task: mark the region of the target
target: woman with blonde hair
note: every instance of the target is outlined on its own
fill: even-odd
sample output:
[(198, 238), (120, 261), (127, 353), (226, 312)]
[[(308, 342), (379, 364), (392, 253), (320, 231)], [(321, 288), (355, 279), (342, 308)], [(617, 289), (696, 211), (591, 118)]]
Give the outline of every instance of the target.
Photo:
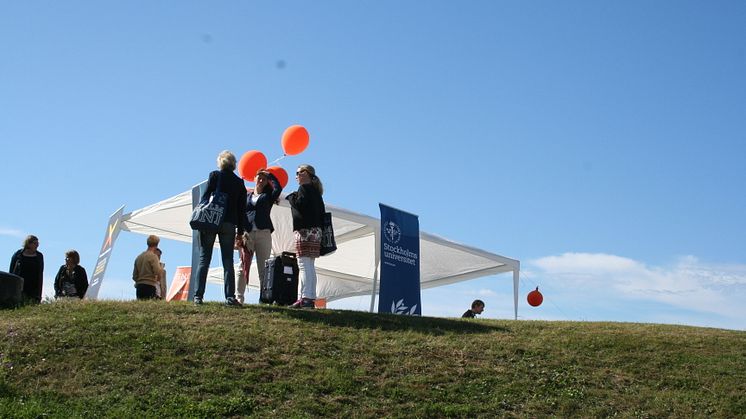
[(60, 268), (55, 278), (54, 288), (55, 290), (55, 298), (68, 297), (76, 297), (83, 300), (89, 285), (86, 270), (80, 264), (80, 254), (75, 250), (68, 250), (65, 254), (65, 263)]
[(208, 271), (211, 260), (214, 243), (217, 235), (220, 245), (221, 256), (224, 272), (224, 286), (225, 304), (229, 306), (240, 306), (241, 304), (235, 297), (234, 245), (237, 233), (240, 237), (244, 231), (244, 217), (246, 202), (246, 189), (243, 180), (234, 173), (236, 166), (236, 158), (232, 152), (225, 150), (218, 155), (217, 162), (219, 170), (213, 171), (209, 174), (207, 186), (201, 200), (209, 198), (214, 191), (219, 190), (227, 194), (227, 202), (223, 220), (217, 232), (199, 231), (200, 248), (199, 262), (197, 271), (198, 285), (194, 298), (194, 304), (202, 304), (205, 290)]
[(298, 190), (286, 196), (291, 206), (296, 251), (299, 268), (299, 278), (301, 285), (301, 297), (290, 307), (297, 308), (315, 308), (317, 274), (315, 270), (315, 259), (319, 257), (323, 220), (325, 207), (322, 196), (323, 192), (323, 186), (321, 181), (318, 177), (313, 166), (306, 164), (301, 164), (296, 171), (296, 178), (299, 184)]
[(42, 295), (44, 262), (43, 254), (38, 251), (39, 243), (39, 238), (33, 235), (28, 235), (23, 243), (23, 248), (15, 252), (12, 257), (9, 271), (25, 279), (22, 293), (25, 300), (37, 303), (41, 302)]

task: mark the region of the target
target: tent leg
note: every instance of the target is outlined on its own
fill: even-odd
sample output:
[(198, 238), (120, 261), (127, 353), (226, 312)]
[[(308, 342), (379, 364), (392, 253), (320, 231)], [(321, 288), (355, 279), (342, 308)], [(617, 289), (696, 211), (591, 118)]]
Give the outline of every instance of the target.
[(520, 270), (517, 269), (513, 270), (513, 277), (514, 299), (514, 319), (517, 320), (518, 316), (518, 301), (519, 293), (518, 295), (519, 289), (519, 271)]
[(379, 276), (380, 268), (380, 227), (374, 230), (374, 245), (375, 269), (373, 277), (372, 292), (371, 296), (370, 311), (372, 313), (374, 312), (375, 304), (375, 299), (377, 292), (377, 288)]
[(374, 274), (372, 292), (371, 297), (370, 308), (369, 312), (373, 313), (374, 312), (375, 302), (375, 298), (377, 291), (378, 274), (378, 270), (376, 268), (376, 272)]

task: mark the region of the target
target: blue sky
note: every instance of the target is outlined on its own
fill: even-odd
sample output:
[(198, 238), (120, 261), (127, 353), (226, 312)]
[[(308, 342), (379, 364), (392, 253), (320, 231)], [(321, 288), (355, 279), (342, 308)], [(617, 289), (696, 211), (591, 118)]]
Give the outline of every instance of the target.
[[(592, 1), (354, 1), (0, 1), (0, 137), (5, 198), (0, 218), (0, 252), (9, 260), (27, 233), (39, 236), (46, 262), (45, 291), (51, 293), (52, 279), (68, 247), (80, 250), (83, 266), (92, 271), (110, 214), (122, 205), (131, 212), (204, 181), (220, 150), (260, 150), (271, 160), (281, 156), (280, 137), (287, 125), (300, 124), (308, 128), (312, 142), (304, 153), (280, 161), (289, 172), (299, 163), (313, 163), (325, 184), (326, 202), (377, 217), (379, 201), (419, 215), (422, 230), (522, 261), (520, 319), (672, 323), (746, 330), (746, 194), (742, 193), (746, 178), (746, 3), (739, 1), (596, 2)], [(486, 318), (512, 318), (511, 275), (498, 275), (423, 292), (423, 315), (458, 317), (475, 297), (486, 301)], [(120, 234), (101, 292), (107, 298), (132, 299), (131, 261), (145, 247), (142, 235)], [(176, 243), (163, 245), (166, 266), (189, 265), (189, 246)], [(524, 296), (538, 285), (546, 300), (539, 308), (528, 307)], [(368, 309), (367, 298), (341, 302), (338, 307)], [(218, 285), (208, 291), (219, 297)]]

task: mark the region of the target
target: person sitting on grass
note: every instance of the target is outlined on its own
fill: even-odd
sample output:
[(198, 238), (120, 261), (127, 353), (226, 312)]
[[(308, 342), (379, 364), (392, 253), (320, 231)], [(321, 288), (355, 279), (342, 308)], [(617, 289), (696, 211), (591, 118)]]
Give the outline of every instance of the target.
[(60, 268), (55, 278), (54, 286), (55, 292), (55, 298), (75, 297), (81, 299), (83, 299), (89, 285), (86, 270), (80, 264), (80, 256), (77, 251), (72, 249), (65, 252), (65, 263)]
[(473, 301), (471, 305), (471, 309), (467, 310), (462, 316), (462, 318), (475, 318), (476, 316), (477, 315), (482, 313), (484, 309), (485, 305), (485, 303), (481, 300), (477, 299)]

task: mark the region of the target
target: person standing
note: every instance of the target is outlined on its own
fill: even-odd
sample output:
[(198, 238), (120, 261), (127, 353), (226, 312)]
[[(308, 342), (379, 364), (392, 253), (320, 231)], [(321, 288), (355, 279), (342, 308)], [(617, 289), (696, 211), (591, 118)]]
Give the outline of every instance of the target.
[(167, 294), (166, 274), (165, 265), (166, 264), (161, 261), (162, 251), (160, 248), (156, 248), (155, 253), (159, 260), (159, 265), (161, 269), (159, 278), (160, 278), (158, 286), (156, 288), (156, 295), (157, 299), (165, 299)]
[(24, 299), (28, 302), (36, 303), (40, 303), (42, 298), (43, 278), (44, 263), (43, 254), (38, 251), (39, 243), (39, 238), (33, 235), (28, 235), (23, 243), (23, 248), (15, 252), (11, 258), (9, 271), (14, 274), (24, 278), (24, 282), (22, 294)]
[(272, 248), (272, 233), (274, 229), (270, 216), (272, 208), (280, 196), (282, 189), (278, 179), (269, 171), (262, 169), (257, 174), (255, 178), (256, 188), (247, 196), (246, 205), (245, 231), (242, 236), (238, 236), (237, 241), (241, 263), (241, 272), (239, 273), (236, 294), (236, 299), (243, 304), (246, 286), (248, 282), (249, 271), (254, 253), (256, 253), (257, 268), (260, 285), (265, 280), (265, 262), (270, 256)]
[(147, 239), (147, 249), (135, 258), (133, 273), (132, 279), (135, 281), (136, 295), (137, 300), (148, 300), (157, 298), (156, 289), (160, 279), (161, 269), (159, 260), (156, 254), (156, 250), (160, 240), (158, 236), (154, 235), (150, 235)]
[(225, 304), (231, 306), (241, 306), (240, 302), (235, 298), (235, 272), (233, 264), (236, 235), (242, 235), (244, 231), (244, 216), (246, 204), (246, 189), (243, 180), (234, 173), (236, 166), (236, 159), (234, 154), (226, 150), (218, 154), (217, 161), (219, 171), (214, 171), (209, 174), (207, 187), (202, 197), (203, 201), (208, 198), (218, 189), (227, 194), (227, 205), (222, 222), (217, 232), (199, 231), (200, 249), (199, 262), (197, 271), (198, 285), (194, 298), (194, 303), (198, 305), (202, 304), (205, 290), (209, 266), (211, 261), (214, 243), (217, 235), (219, 241), (224, 274), (224, 284)]
[(65, 263), (60, 268), (55, 278), (54, 288), (55, 290), (55, 298), (70, 297), (76, 297), (83, 300), (89, 284), (86, 271), (80, 264), (80, 254), (75, 250), (68, 250), (65, 254)]
[(290, 307), (297, 308), (311, 308), (315, 307), (317, 274), (315, 268), (315, 261), (319, 256), (325, 206), (323, 200), (323, 186), (321, 181), (316, 175), (315, 169), (310, 165), (304, 164), (299, 166), (296, 172), (296, 176), (299, 186), (298, 190), (290, 194), (286, 197), (290, 204), (292, 213), (295, 244), (299, 269), (299, 277), (301, 285), (301, 297)]

